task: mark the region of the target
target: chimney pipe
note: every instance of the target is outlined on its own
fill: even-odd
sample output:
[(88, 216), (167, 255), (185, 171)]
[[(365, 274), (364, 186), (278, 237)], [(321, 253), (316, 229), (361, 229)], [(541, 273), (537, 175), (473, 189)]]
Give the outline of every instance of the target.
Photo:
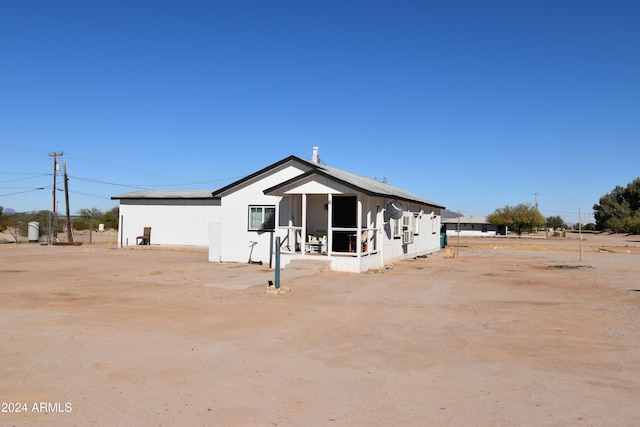
[(313, 149), (312, 159), (311, 159), (313, 163), (319, 163), (318, 151), (318, 147), (316, 146), (314, 146)]

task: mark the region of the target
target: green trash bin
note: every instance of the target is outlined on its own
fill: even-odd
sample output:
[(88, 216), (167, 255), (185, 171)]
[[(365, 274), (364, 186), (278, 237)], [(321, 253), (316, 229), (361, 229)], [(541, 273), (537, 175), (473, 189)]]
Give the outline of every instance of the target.
[(440, 246), (441, 248), (445, 248), (446, 247), (448, 242), (447, 240), (447, 236), (445, 232), (442, 232), (440, 238)]

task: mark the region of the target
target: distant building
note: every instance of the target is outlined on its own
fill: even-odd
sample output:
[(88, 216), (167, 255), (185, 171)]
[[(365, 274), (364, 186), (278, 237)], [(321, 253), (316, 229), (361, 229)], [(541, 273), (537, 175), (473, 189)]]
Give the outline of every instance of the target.
[(487, 221), (486, 217), (480, 216), (473, 215), (469, 216), (462, 216), (459, 218), (441, 218), (442, 225), (448, 236), (458, 236), (458, 232), (460, 236), (495, 236), (500, 233), (500, 229), (497, 225), (491, 224)]

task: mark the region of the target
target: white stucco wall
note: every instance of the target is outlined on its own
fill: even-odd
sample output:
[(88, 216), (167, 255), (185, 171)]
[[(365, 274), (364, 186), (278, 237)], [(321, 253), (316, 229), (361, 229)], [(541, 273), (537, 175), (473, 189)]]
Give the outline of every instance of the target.
[[(284, 165), (266, 175), (245, 183), (241, 188), (237, 188), (231, 193), (222, 197), (220, 224), (222, 224), (220, 234), (221, 238), (219, 259), (212, 259), (210, 250), (210, 261), (235, 262), (247, 262), (249, 258), (251, 241), (257, 242), (253, 249), (252, 260), (261, 260), (268, 265), (276, 234), (269, 232), (248, 231), (249, 206), (254, 205), (277, 206), (281, 197), (265, 195), (263, 191), (268, 188), (299, 175), (306, 171), (297, 165)], [(277, 209), (276, 215), (280, 214)]]
[[(413, 243), (403, 244), (402, 238), (393, 237), (393, 222), (397, 220), (389, 220), (389, 233), (383, 233), (386, 240), (390, 234), (390, 240), (385, 242), (385, 250), (384, 257), (385, 263), (399, 259), (410, 258), (435, 252), (440, 250), (440, 216), (434, 212), (428, 207), (415, 204), (409, 204), (405, 203), (403, 206), (406, 211), (419, 214), (414, 220), (417, 224), (418, 234), (413, 234)], [(388, 253), (390, 246), (391, 254)]]

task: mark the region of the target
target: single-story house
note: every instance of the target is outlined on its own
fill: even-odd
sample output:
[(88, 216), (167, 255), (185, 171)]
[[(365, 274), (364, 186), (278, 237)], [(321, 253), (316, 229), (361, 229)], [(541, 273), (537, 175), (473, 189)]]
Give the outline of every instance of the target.
[(281, 267), (298, 258), (328, 260), (331, 270), (357, 272), (381, 267), (395, 260), (429, 254), (440, 249), (440, 211), (445, 207), (385, 183), (321, 164), (315, 146), (311, 160), (290, 156), (215, 191), (136, 191), (111, 198), (120, 200), (120, 220), (118, 241), (120, 245), (133, 245), (145, 227), (151, 227), (150, 243), (165, 245), (205, 245), (209, 247), (209, 261), (214, 262), (237, 262), (260, 261), (273, 265), (277, 238), (280, 238)]
[(472, 215), (450, 218), (442, 218), (442, 226), (447, 236), (458, 236), (458, 232), (460, 236), (496, 236), (499, 232), (499, 227), (487, 221), (486, 217)]

